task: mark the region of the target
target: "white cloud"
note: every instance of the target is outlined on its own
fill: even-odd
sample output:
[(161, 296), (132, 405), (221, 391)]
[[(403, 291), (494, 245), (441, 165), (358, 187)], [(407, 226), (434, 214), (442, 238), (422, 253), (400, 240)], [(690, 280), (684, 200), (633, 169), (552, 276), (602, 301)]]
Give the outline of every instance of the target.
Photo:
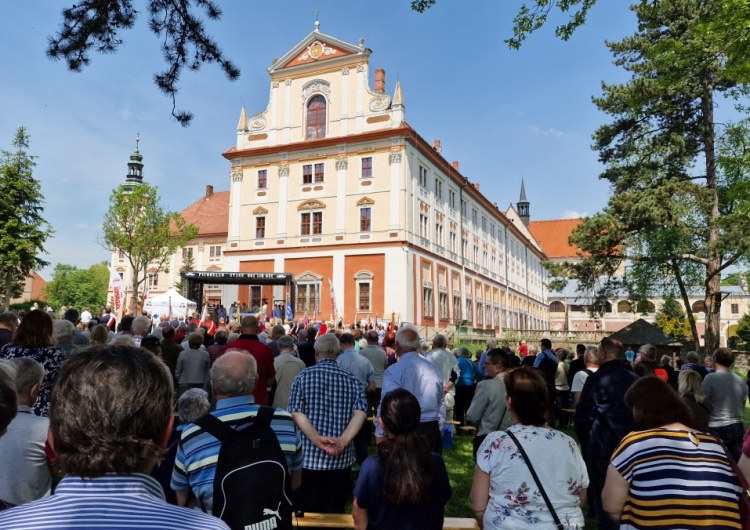
[(573, 139), (577, 137), (577, 134), (572, 132), (567, 132), (558, 130), (551, 127), (544, 129), (534, 126), (532, 126), (528, 129), (533, 133), (539, 135), (552, 137), (557, 138)]
[(562, 218), (567, 219), (572, 219), (586, 217), (589, 215), (585, 212), (580, 212), (573, 210), (565, 210), (563, 213)]

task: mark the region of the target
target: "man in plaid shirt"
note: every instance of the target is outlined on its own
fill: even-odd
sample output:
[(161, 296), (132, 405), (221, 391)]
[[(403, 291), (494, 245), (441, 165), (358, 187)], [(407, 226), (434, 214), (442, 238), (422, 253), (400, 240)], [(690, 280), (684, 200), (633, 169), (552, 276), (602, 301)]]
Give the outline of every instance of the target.
[(325, 334), (314, 343), (316, 364), (302, 371), (293, 382), (290, 395), (288, 409), (299, 429), (303, 434), (303, 452), (304, 456), (301, 487), (299, 491), (300, 508), (305, 511), (327, 513), (344, 513), (347, 498), (351, 488), (351, 467), (355, 460), (355, 453), (352, 441), (366, 419), (367, 402), (362, 384), (352, 373), (339, 367), (335, 361), (341, 351), (339, 341), (334, 334)]

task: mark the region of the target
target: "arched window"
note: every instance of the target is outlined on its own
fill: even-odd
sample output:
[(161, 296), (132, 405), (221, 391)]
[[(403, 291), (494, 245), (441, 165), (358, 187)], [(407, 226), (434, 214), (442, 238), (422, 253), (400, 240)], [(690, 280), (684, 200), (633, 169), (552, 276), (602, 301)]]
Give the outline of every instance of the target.
[(632, 313), (632, 306), (630, 302), (628, 301), (622, 301), (618, 302), (617, 307), (618, 313)]
[(321, 95), (316, 95), (309, 100), (307, 106), (307, 122), (306, 135), (307, 139), (317, 139), (324, 138), (326, 133), (326, 99)]
[(563, 303), (558, 301), (554, 301), (550, 304), (549, 308), (549, 312), (563, 312), (565, 311), (565, 307)]
[(692, 304), (692, 309), (693, 313), (706, 313), (706, 306), (704, 301), (702, 300), (698, 300)]
[(650, 314), (655, 313), (655, 305), (650, 301), (646, 300), (642, 300), (637, 303), (637, 312), (641, 314)]

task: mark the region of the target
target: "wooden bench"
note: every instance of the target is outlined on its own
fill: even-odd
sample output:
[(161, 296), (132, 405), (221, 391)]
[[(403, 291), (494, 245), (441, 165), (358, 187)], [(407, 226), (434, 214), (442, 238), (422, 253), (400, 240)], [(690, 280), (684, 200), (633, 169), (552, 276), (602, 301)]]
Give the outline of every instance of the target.
[[(354, 522), (351, 514), (325, 514), (308, 512), (302, 517), (293, 516), (293, 526), (303, 528), (339, 528), (350, 529), (354, 528)], [(472, 518), (464, 518), (446, 517), (444, 520), (443, 528), (447, 530), (479, 530), (478, 522)]]

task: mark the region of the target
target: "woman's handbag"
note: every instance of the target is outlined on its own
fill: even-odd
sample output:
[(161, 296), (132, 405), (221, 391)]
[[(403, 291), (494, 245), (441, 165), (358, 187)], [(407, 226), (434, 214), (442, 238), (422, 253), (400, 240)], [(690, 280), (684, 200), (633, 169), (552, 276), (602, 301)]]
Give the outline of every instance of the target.
[(536, 484), (539, 489), (546, 504), (553, 518), (555, 525), (558, 530), (565, 530), (566, 527), (562, 524), (552, 505), (550, 500), (535, 471), (525, 451), (517, 439), (510, 430), (505, 431), (515, 444), (519, 450)]

